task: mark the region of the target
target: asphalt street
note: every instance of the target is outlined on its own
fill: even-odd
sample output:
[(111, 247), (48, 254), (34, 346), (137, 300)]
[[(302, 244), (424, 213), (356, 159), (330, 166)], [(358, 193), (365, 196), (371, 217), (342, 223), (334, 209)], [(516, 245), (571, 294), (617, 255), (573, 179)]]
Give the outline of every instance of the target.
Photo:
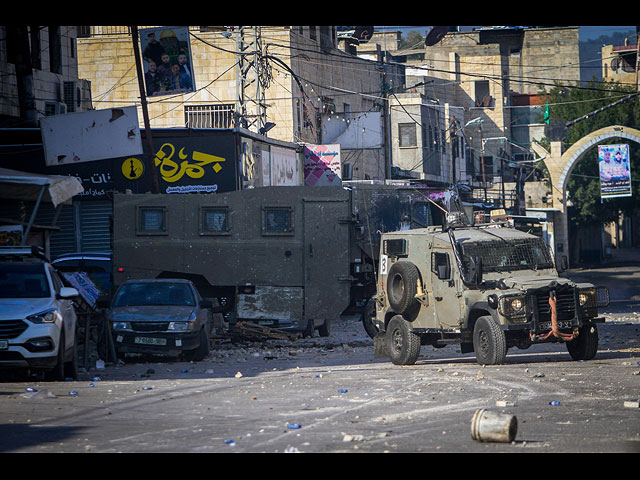
[[(157, 359), (85, 371), (77, 381), (62, 382), (4, 379), (0, 384), (0, 452), (139, 453), (372, 453), (395, 452), (420, 453), (507, 453), (640, 452), (640, 306), (640, 277), (637, 266), (596, 271), (571, 271), (571, 275), (595, 277), (610, 286), (613, 301), (605, 313), (608, 321), (600, 327), (599, 352), (593, 361), (573, 362), (562, 344), (536, 345), (527, 350), (510, 349), (505, 365), (479, 366), (472, 354), (460, 354), (457, 345), (443, 348), (423, 347), (417, 365), (400, 367), (373, 356), (372, 342), (356, 316), (335, 321), (331, 337), (218, 345), (204, 361), (193, 363), (174, 363)], [(509, 414), (517, 418), (517, 433), (513, 442), (481, 442), (470, 437), (472, 414), (480, 408)]]

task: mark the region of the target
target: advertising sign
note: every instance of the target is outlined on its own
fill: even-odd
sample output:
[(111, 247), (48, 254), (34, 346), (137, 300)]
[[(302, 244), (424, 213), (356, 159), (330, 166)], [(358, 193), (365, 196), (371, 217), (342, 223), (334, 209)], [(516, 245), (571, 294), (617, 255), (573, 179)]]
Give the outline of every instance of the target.
[(304, 147), (304, 177), (306, 186), (342, 186), (341, 173), (340, 144), (335, 145), (308, 145)]
[(601, 199), (610, 198), (632, 196), (630, 169), (629, 144), (619, 144), (617, 145), (610, 145), (598, 146), (599, 170), (600, 174), (601, 194)]
[(188, 27), (157, 27), (140, 30), (140, 37), (146, 93), (148, 97), (186, 93), (195, 91), (195, 82), (193, 70)]

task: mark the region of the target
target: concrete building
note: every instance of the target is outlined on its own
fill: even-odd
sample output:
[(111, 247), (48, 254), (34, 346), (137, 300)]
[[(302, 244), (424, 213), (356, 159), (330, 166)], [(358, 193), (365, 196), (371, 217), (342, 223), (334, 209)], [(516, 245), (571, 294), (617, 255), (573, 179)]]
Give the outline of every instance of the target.
[(44, 116), (72, 112), (91, 110), (91, 95), (89, 83), (78, 75), (77, 38), (77, 26), (36, 26), (10, 25), (0, 27), (0, 36), (6, 41), (0, 42), (0, 125), (5, 128), (37, 128), (39, 119)]

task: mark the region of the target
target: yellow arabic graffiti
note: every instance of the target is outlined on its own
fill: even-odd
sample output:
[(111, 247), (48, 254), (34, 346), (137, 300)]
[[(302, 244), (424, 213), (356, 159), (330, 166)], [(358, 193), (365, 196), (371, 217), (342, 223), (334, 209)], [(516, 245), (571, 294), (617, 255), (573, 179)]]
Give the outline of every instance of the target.
[(175, 153), (175, 148), (171, 143), (166, 143), (160, 147), (155, 157), (155, 165), (160, 167), (160, 172), (163, 179), (167, 182), (173, 183), (181, 179), (185, 174), (190, 177), (195, 179), (203, 177), (205, 173), (204, 167), (212, 163), (212, 168), (216, 174), (222, 169), (221, 162), (225, 162), (225, 158), (220, 157), (213, 155), (196, 151), (192, 152), (192, 159), (194, 163), (190, 163), (187, 159), (188, 155), (184, 153), (184, 147), (177, 153), (181, 163), (171, 160)]

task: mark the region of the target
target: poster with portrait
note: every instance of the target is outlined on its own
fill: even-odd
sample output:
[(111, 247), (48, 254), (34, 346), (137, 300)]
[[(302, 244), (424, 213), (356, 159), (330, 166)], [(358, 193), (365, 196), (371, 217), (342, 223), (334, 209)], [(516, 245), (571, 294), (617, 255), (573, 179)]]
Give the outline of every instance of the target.
[(599, 173), (600, 174), (601, 194), (602, 199), (610, 198), (632, 196), (630, 168), (629, 144), (618, 144), (616, 145), (602, 145), (598, 146)]
[(160, 27), (140, 29), (140, 39), (146, 95), (148, 97), (189, 93), (195, 91), (195, 83), (188, 27)]

